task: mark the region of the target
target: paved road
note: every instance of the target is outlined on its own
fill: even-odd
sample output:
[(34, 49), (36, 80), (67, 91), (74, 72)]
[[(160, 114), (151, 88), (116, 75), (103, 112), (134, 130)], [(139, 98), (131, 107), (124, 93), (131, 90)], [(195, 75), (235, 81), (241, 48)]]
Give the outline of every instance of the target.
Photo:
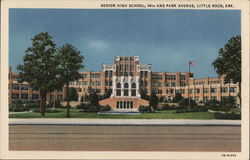
[(208, 151), (237, 152), (241, 149), (240, 144), (241, 136), (240, 134), (241, 126), (158, 126), (113, 126), (69, 125), (10, 125), (9, 129), (10, 137), (10, 150), (28, 150), (73, 151), (73, 150), (78, 151)]

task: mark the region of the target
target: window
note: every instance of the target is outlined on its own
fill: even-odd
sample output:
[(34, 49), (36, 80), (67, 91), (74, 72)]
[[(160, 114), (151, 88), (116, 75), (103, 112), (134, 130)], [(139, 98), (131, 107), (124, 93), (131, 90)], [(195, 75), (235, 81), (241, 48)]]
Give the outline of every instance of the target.
[(19, 99), (19, 94), (17, 93), (12, 93), (12, 99)]
[(109, 85), (109, 81), (105, 80), (105, 86), (108, 86)]
[(146, 79), (148, 76), (148, 71), (145, 71), (144, 76)]
[(185, 78), (186, 80), (185, 75), (181, 75), (180, 78), (180, 80), (185, 80)]
[(219, 84), (221, 82), (219, 81), (210, 81), (209, 84)]
[(15, 90), (19, 90), (19, 85), (17, 84), (12, 84), (12, 89)]
[(200, 89), (195, 89), (195, 93), (200, 93)]
[(136, 90), (131, 90), (131, 96), (136, 96)]
[(121, 90), (119, 89), (116, 90), (116, 95), (119, 96), (121, 96)]
[(125, 102), (127, 103), (127, 108), (129, 108), (130, 103), (128, 102), (130, 101)]
[(217, 88), (211, 88), (211, 93), (217, 93)]
[(28, 90), (29, 86), (27, 85), (22, 85), (21, 88), (21, 90)]
[(198, 102), (199, 101), (199, 97), (195, 97), (195, 101)]
[(100, 78), (100, 74), (91, 74), (91, 78), (95, 79), (99, 79)]
[(80, 75), (82, 79), (86, 79), (87, 77), (87, 75), (86, 74), (82, 74)]
[(133, 106), (133, 101), (131, 101), (130, 103), (130, 107), (132, 110)]
[(174, 90), (172, 89), (170, 89), (170, 93), (174, 93)]
[(174, 87), (176, 86), (176, 83), (171, 83), (171, 86)]
[(35, 100), (33, 99), (38, 99), (38, 94), (32, 94), (32, 99)]
[(136, 88), (136, 83), (132, 83), (131, 88)]
[(193, 93), (193, 89), (190, 89), (189, 93)]
[(177, 92), (175, 93), (180, 93), (180, 90), (178, 89), (174, 90)]
[(132, 72), (130, 72), (130, 76), (134, 76), (134, 73)]
[(116, 88), (121, 88), (121, 83), (117, 83), (116, 86)]
[(28, 94), (21, 94), (21, 99), (28, 99)]
[(203, 93), (209, 93), (209, 89), (207, 88), (203, 88)]
[(185, 94), (185, 89), (181, 89), (181, 94)]
[(143, 71), (140, 71), (140, 77), (143, 77)]
[(211, 96), (212, 101), (213, 100), (217, 100), (217, 97), (215, 96)]
[(128, 89), (125, 89), (124, 92), (124, 96), (129, 96), (128, 93)]
[(128, 72), (124, 72), (124, 76), (128, 77), (126, 76), (128, 76)]
[(176, 76), (174, 75), (166, 75), (165, 78), (167, 80), (176, 80)]
[(134, 65), (132, 63), (130, 66), (130, 71), (134, 71)]
[(169, 83), (165, 83), (166, 88), (167, 87), (171, 85)]
[(128, 83), (125, 83), (124, 86), (124, 88), (129, 88), (129, 87)]
[(162, 90), (158, 90), (158, 94), (162, 94)]
[(180, 82), (180, 86), (186, 86), (186, 83), (184, 82)]
[(205, 96), (203, 99), (204, 102), (207, 102), (209, 100), (208, 96)]
[(117, 101), (116, 104), (116, 108), (119, 108), (119, 101)]
[(237, 88), (235, 87), (230, 87), (230, 93), (236, 93), (237, 92)]
[(108, 75), (108, 71), (105, 71), (105, 76), (107, 79)]
[(221, 93), (227, 93), (228, 92), (228, 88), (224, 87), (221, 88)]

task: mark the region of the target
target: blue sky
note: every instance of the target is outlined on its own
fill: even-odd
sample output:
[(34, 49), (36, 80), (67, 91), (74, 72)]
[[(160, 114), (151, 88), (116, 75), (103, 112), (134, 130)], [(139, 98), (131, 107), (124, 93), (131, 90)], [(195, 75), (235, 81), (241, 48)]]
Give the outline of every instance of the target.
[(217, 76), (211, 64), (213, 60), (217, 57), (218, 51), (232, 37), (240, 34), (240, 11), (236, 10), (130, 10), (124, 10), (68, 9), (10, 9), (9, 16), (9, 62), (15, 72), (16, 65), (23, 63), (23, 56), (27, 47), (31, 46), (31, 39), (36, 34), (43, 32), (49, 32), (58, 48), (67, 42), (75, 46), (85, 58), (84, 62), (85, 70), (100, 71), (102, 63), (114, 64), (114, 56), (118, 55), (123, 56), (131, 56), (136, 55), (140, 57), (140, 64), (152, 64), (152, 70), (158, 72), (184, 72), (188, 71), (188, 61), (192, 59), (197, 64), (190, 70), (194, 73), (196, 78), (211, 76)]

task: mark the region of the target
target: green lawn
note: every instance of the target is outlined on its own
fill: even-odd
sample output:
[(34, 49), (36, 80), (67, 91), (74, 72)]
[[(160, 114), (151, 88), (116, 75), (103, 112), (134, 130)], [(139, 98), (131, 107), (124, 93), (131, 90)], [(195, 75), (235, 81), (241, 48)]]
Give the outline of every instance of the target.
[[(91, 113), (81, 112), (80, 111), (75, 108), (71, 109), (71, 118), (86, 118), (109, 119), (158, 119), (215, 119), (215, 118), (213, 113), (205, 112), (201, 112), (181, 113), (175, 113), (175, 111), (169, 111), (171, 110), (163, 111), (158, 111), (155, 113), (143, 113), (140, 115), (99, 115), (95, 113)], [(10, 113), (9, 118), (66, 118), (66, 110), (64, 109), (57, 109), (61, 111), (60, 112), (54, 113), (46, 113), (46, 116), (42, 117), (39, 113), (32, 113), (34, 112), (15, 114), (11, 114)]]

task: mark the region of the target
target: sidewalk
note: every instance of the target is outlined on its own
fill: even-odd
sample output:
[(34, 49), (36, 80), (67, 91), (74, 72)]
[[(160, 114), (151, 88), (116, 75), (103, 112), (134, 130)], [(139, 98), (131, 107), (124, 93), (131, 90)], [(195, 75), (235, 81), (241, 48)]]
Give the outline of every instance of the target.
[(76, 118), (72, 119), (61, 118), (53, 119), (55, 118), (51, 118), (47, 119), (9, 119), (9, 124), (12, 125), (86, 125), (93, 126), (91, 125), (102, 126), (109, 125), (120, 126), (150, 126), (154, 125), (159, 126), (241, 126), (241, 120), (183, 120), (177, 119), (179, 120), (169, 119), (138, 119), (81, 119)]

